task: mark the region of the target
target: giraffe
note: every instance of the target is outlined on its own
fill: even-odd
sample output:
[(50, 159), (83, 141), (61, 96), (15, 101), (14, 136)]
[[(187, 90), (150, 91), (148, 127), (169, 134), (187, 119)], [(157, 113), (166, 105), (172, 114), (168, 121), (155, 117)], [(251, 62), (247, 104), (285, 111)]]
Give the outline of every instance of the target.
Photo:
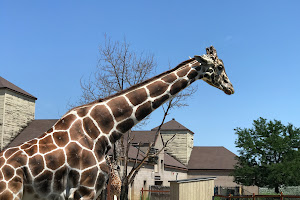
[(110, 168), (109, 179), (109, 181), (107, 185), (108, 195), (109, 196), (108, 200), (118, 200), (120, 197), (121, 191), (121, 187), (122, 183), (116, 167), (118, 166), (113, 163), (107, 155), (106, 159), (108, 164)]
[(192, 58), (183, 62), (174, 68), (111, 96), (71, 109), (46, 132), (39, 137), (24, 143), (16, 147), (5, 149), (0, 155), (0, 200), (32, 200), (36, 199), (51, 200), (61, 200), (65, 199), (78, 200), (96, 199), (105, 187), (110, 173), (110, 168), (106, 162), (105, 156), (112, 145), (126, 132), (165, 102), (173, 97), (196, 80), (200, 79), (230, 95), (234, 93), (233, 87), (226, 74), (223, 62), (218, 58), (216, 49), (212, 46), (206, 49), (206, 54)]

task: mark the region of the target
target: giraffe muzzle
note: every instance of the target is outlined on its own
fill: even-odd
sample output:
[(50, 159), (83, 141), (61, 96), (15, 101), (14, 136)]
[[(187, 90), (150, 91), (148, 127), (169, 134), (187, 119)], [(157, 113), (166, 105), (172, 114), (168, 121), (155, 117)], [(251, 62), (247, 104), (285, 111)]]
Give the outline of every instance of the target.
[(230, 95), (234, 94), (234, 89), (232, 88), (224, 88), (224, 90), (223, 90), (225, 94)]

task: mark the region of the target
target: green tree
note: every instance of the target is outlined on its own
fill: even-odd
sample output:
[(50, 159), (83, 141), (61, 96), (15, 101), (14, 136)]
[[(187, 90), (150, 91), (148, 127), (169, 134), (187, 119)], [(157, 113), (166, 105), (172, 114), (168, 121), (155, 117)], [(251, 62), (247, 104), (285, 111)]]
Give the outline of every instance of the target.
[(295, 186), (300, 184), (300, 155), (299, 151), (300, 145), (300, 129), (293, 126), (292, 124), (284, 125), (279, 120), (269, 121), (263, 118), (259, 118), (253, 122), (253, 128), (239, 128), (234, 129), (238, 137), (235, 143), (239, 149), (238, 151), (240, 155), (237, 157), (238, 163), (237, 163), (233, 174), (235, 182), (241, 184), (249, 186), (254, 185), (261, 187), (275, 188), (275, 192), (279, 194), (279, 188), (286, 186)]

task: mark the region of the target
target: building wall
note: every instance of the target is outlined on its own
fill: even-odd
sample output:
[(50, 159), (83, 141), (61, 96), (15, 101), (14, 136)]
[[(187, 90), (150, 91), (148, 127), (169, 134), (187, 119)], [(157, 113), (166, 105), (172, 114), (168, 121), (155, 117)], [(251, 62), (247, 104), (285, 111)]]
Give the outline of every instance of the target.
[(161, 132), (164, 142), (168, 140), (175, 134), (177, 134), (173, 140), (173, 141), (168, 144), (165, 150), (170, 154), (180, 161), (182, 163), (186, 165), (187, 165), (190, 158), (191, 152), (193, 148), (193, 134), (186, 131), (161, 131)]
[[(35, 110), (35, 100), (31, 98), (22, 95), (13, 91), (6, 89), (2, 95), (1, 94), (3, 105), (2, 110), (1, 110), (4, 117), (2, 117), (3, 125), (2, 124), (1, 141), (1, 149), (3, 149), (6, 145), (10, 143), (13, 138), (24, 128), (25, 128), (30, 121), (34, 120)], [(0, 101), (1, 103), (1, 98)]]
[[(181, 179), (185, 179), (187, 178), (187, 174), (186, 172), (182, 170), (166, 168), (165, 166), (163, 173), (155, 173), (154, 169), (155, 165), (144, 165), (139, 171), (135, 178), (133, 183), (129, 188), (129, 192), (128, 197), (132, 200), (140, 200), (140, 196), (142, 188), (145, 190), (149, 190), (149, 186), (151, 185), (155, 185), (155, 176), (160, 175), (161, 179), (156, 181), (162, 181), (164, 187), (165, 186), (170, 186), (169, 180), (176, 180), (176, 176), (178, 180)], [(129, 163), (128, 170), (128, 174), (132, 168), (132, 163)], [(123, 168), (121, 166), (121, 173)]]
[[(3, 123), (4, 113), (4, 103), (5, 91), (4, 89), (0, 89), (0, 136), (2, 135), (3, 129), (3, 125), (4, 121)], [(1, 140), (1, 136), (0, 138)]]
[[(234, 177), (229, 175), (233, 172), (230, 170), (189, 170), (188, 173), (188, 179), (192, 178), (209, 177), (216, 177), (215, 182), (214, 180), (215, 186), (228, 187), (233, 187), (242, 186), (234, 182)], [(259, 188), (255, 186), (244, 186), (242, 187), (250, 193), (253, 193), (258, 194), (258, 190)]]

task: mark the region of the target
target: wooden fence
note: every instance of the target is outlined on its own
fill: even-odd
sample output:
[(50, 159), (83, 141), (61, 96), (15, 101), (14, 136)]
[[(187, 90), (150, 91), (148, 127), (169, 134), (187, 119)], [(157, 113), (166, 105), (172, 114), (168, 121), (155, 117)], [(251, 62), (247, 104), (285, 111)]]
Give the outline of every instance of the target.
[(219, 197), (220, 199), (221, 200), (234, 200), (238, 199), (241, 200), (245, 199), (252, 200), (271, 199), (276, 199), (280, 200), (293, 199), (295, 200), (298, 199), (300, 200), (300, 196), (296, 195), (285, 195), (282, 193), (279, 195), (258, 195), (252, 194), (254, 195), (235, 196), (230, 195), (228, 196), (218, 195), (214, 195), (213, 199), (218, 199), (214, 197)]

